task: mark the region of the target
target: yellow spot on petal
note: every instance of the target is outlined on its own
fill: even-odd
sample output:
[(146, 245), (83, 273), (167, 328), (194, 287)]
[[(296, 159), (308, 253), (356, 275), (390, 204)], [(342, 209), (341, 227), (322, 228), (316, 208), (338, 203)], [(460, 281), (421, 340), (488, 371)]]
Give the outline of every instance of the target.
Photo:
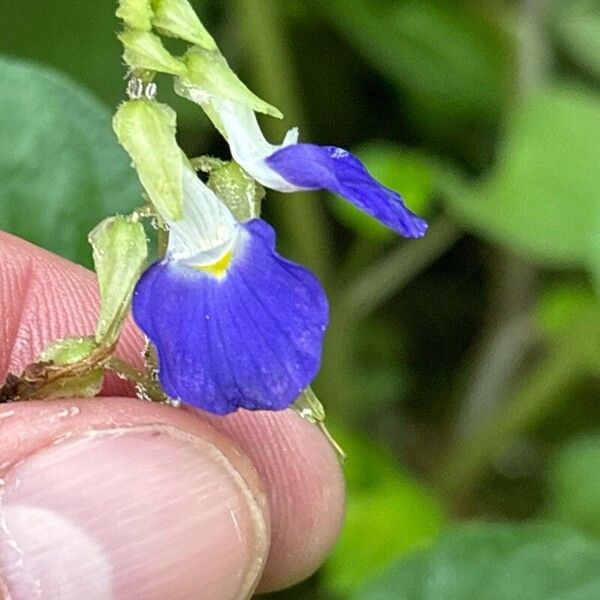
[(232, 251), (229, 250), (215, 261), (211, 263), (200, 265), (194, 265), (194, 268), (198, 270), (209, 274), (219, 279), (224, 277), (231, 262), (233, 255)]

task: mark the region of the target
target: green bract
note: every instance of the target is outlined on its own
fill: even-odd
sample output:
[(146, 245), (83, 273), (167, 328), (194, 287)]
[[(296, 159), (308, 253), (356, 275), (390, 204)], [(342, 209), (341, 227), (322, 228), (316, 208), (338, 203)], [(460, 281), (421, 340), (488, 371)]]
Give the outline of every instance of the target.
[(204, 27), (191, 6), (186, 0), (152, 0), (152, 7), (154, 11), (154, 15), (152, 21), (153, 26), (162, 34), (173, 37), (177, 37), (199, 46), (208, 50), (216, 50), (217, 46), (213, 38)]
[(235, 162), (230, 162), (212, 171), (207, 184), (225, 204), (233, 214), (237, 221), (243, 222), (260, 216), (261, 202), (265, 194), (264, 188), (248, 175)]
[(210, 100), (230, 99), (255, 111), (271, 115), (277, 118), (282, 118), (280, 111), (251, 92), (230, 68), (226, 60), (218, 50), (211, 51), (195, 46), (186, 53), (183, 58), (187, 67), (187, 75), (179, 79), (176, 83), (175, 89), (177, 93), (203, 106), (207, 105)]
[(89, 235), (89, 241), (92, 246), (95, 268), (98, 278), (101, 300), (101, 308), (95, 338), (98, 344), (110, 346), (118, 339), (123, 322), (127, 315), (135, 285), (141, 274), (147, 260), (147, 244), (143, 225), (138, 221), (130, 217), (113, 217), (103, 220)]
[(175, 112), (166, 105), (143, 99), (124, 102), (118, 109), (113, 119), (113, 128), (120, 142), (132, 158), (139, 177), (154, 206), (164, 219), (179, 220), (182, 214), (183, 192), (182, 182), (183, 156), (175, 140), (176, 120)]
[(39, 357), (41, 361), (52, 361), (61, 365), (72, 364), (80, 361), (86, 358), (97, 348), (93, 337), (87, 337), (67, 338), (56, 340), (48, 345), (43, 351)]
[[(91, 397), (97, 395), (102, 387), (104, 371), (102, 367), (91, 370), (84, 374), (71, 377), (62, 377), (49, 384), (43, 386), (36, 394), (35, 398), (46, 398), (59, 397), (63, 398), (74, 397)], [(56, 340), (47, 346), (39, 357), (41, 361), (51, 361), (58, 365), (68, 365), (85, 361), (97, 348), (93, 337), (75, 337)]]
[(153, 13), (150, 0), (119, 0), (119, 6), (116, 11), (116, 16), (124, 21), (127, 26), (132, 28), (149, 32), (152, 26), (151, 22)]
[(123, 57), (125, 61), (132, 69), (156, 71), (180, 76), (186, 74), (186, 67), (181, 61), (171, 55), (164, 47), (159, 37), (149, 32), (132, 29), (127, 29), (118, 36), (124, 47)]
[(298, 397), (294, 402), (292, 408), (303, 418), (314, 424), (325, 421), (325, 411), (323, 406), (309, 385)]

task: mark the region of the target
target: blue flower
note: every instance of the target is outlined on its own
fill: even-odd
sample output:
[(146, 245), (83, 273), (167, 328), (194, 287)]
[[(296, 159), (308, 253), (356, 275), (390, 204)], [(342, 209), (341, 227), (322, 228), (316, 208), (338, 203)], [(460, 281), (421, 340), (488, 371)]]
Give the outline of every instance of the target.
[(184, 193), (183, 220), (169, 222), (170, 240), (166, 258), (152, 265), (143, 275), (135, 289), (132, 308), (135, 320), (157, 349), (160, 381), (166, 393), (173, 398), (216, 414), (226, 414), (239, 408), (276, 410), (288, 407), (310, 383), (319, 369), (323, 337), (328, 319), (328, 309), (325, 295), (317, 279), (310, 271), (283, 258), (275, 252), (275, 233), (265, 221), (255, 219), (243, 224), (237, 223), (225, 205), (191, 171), (184, 171)]
[[(183, 177), (184, 198), (182, 219), (173, 221), (164, 216), (170, 231), (169, 246), (165, 258), (148, 269), (137, 284), (133, 299), (133, 312), (135, 320), (157, 349), (160, 381), (166, 393), (173, 398), (216, 414), (226, 414), (239, 408), (275, 410), (288, 407), (311, 382), (319, 370), (324, 332), (328, 321), (327, 300), (319, 282), (308, 270), (281, 257), (275, 250), (275, 234), (267, 223), (259, 219), (238, 224), (229, 210), (195, 174), (186, 168)], [(253, 110), (230, 100), (214, 100), (210, 101), (221, 129), (228, 139), (233, 157), (252, 177), (267, 187), (286, 192), (323, 189), (339, 194), (398, 233), (407, 237), (421, 237), (427, 229), (425, 221), (407, 209), (399, 195), (373, 179), (359, 160), (348, 152), (336, 147), (297, 143), (297, 129), (290, 130), (281, 145), (270, 145), (262, 135)]]
[(295, 127), (289, 131), (281, 145), (272, 145), (266, 141), (259, 127), (255, 112), (250, 108), (231, 100), (213, 99), (211, 105), (218, 116), (229, 143), (233, 158), (254, 178), (266, 187), (284, 192), (324, 189), (343, 197), (402, 236), (413, 238), (421, 237), (427, 231), (427, 223), (407, 208), (399, 194), (376, 181), (368, 172), (360, 160), (347, 151), (338, 147), (298, 143), (298, 131)]

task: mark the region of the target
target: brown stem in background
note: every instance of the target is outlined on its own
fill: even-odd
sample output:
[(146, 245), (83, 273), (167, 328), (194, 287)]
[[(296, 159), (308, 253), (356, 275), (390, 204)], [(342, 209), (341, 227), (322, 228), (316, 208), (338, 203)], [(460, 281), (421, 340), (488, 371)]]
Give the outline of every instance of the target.
[[(511, 384), (526, 354), (536, 340), (532, 325), (535, 294), (536, 270), (533, 265), (503, 250), (492, 264), (491, 309), (487, 327), (475, 350), (476, 356), (464, 389), (455, 391), (464, 401), (456, 421), (455, 436), (437, 475), (439, 486), (453, 499), (461, 498), (469, 493), (469, 488), (484, 471), (491, 460), (516, 436), (533, 425), (559, 401), (561, 395), (581, 372), (581, 359), (576, 347), (567, 352), (561, 347), (551, 349), (549, 354), (516, 389), (516, 393), (511, 393)], [(515, 20), (519, 48), (518, 63), (517, 100), (521, 101), (546, 80), (551, 63), (551, 55), (544, 29), (544, 18), (549, 0), (523, 0), (519, 16)]]

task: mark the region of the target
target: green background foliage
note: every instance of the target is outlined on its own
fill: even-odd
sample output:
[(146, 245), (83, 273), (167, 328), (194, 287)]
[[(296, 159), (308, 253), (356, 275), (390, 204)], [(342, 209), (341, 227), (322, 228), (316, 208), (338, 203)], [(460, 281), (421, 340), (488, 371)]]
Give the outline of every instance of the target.
[(600, 593), (600, 550), (596, 544), (577, 533), (552, 525), (506, 525), (481, 523), (456, 528), (445, 533), (434, 548), (421, 554), (396, 562), (377, 583), (368, 585), (352, 597), (356, 600), (378, 600), (384, 598), (423, 600), (466, 600), (474, 597), (483, 600), (535, 600), (542, 598), (549, 600), (567, 599), (572, 600), (592, 598)]
[[(294, 588), (271, 595), (272, 599), (369, 600), (472, 598), (495, 600), (594, 600), (600, 597), (600, 204), (600, 6), (599, 0), (341, 0), (294, 2), (290, 0), (195, 1), (194, 6), (242, 79), (259, 95), (283, 110), (284, 122), (261, 120), (273, 141), (292, 125), (300, 125), (301, 139), (352, 148), (377, 178), (403, 194), (408, 205), (429, 219), (430, 231), (422, 241), (401, 240), (339, 199), (324, 194), (266, 195), (263, 215), (277, 227), (280, 250), (318, 272), (331, 300), (331, 318), (322, 370), (314, 386), (349, 457), (345, 466), (349, 493), (346, 525), (331, 558), (315, 576)], [(115, 35), (114, 2), (21, 1), (4, 5), (0, 15), (0, 213), (1, 227), (89, 267), (88, 231), (105, 216), (130, 211), (140, 200), (140, 187), (111, 130), (109, 118), (124, 95), (124, 69)], [(227, 158), (225, 146), (196, 107), (171, 94), (165, 80), (159, 79), (159, 99), (177, 109), (180, 142), (189, 155), (212, 154)]]
[(90, 94), (62, 75), (25, 62), (18, 62), (0, 58), (0, 107), (0, 133), (2, 140), (0, 147), (0, 216), (3, 228), (74, 260), (91, 266), (91, 255), (85, 233), (105, 216), (134, 209), (139, 190), (136, 174), (129, 167), (126, 156), (110, 130), (110, 111)]

